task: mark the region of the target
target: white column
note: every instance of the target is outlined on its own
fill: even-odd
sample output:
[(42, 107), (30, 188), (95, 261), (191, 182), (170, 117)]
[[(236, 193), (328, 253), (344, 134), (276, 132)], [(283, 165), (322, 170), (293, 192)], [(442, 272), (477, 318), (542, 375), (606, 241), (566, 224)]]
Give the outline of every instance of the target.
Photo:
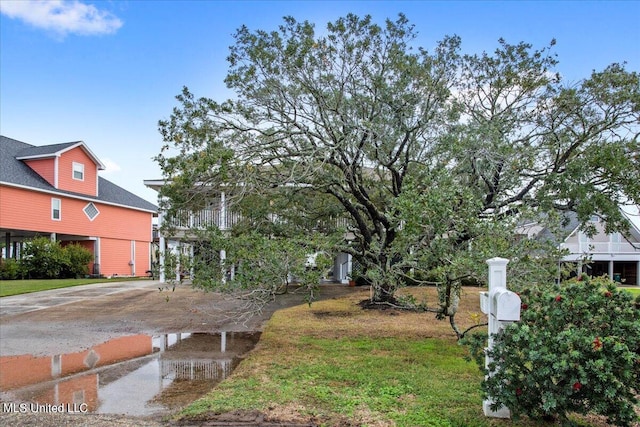
[(163, 213), (159, 211), (158, 220), (158, 224), (159, 246), (159, 257), (158, 261), (159, 269), (159, 278), (160, 282), (165, 282), (166, 278), (164, 269), (165, 257), (166, 243), (165, 238), (162, 232), (163, 218)]
[(226, 270), (225, 266), (226, 256), (226, 252), (223, 248), (223, 250), (220, 250), (220, 264), (222, 272), (222, 277), (221, 279), (222, 283), (226, 283)]
[(176, 273), (175, 280), (176, 282), (180, 282), (181, 262), (180, 264), (181, 256), (181, 252), (182, 254), (180, 243), (176, 241), (176, 245), (173, 247), (172, 252), (175, 254), (176, 258), (176, 268), (175, 275)]
[(165, 282), (166, 277), (165, 276), (164, 266), (165, 260), (165, 256), (166, 244), (164, 236), (160, 235), (159, 236), (159, 257), (158, 262), (159, 274), (159, 278), (160, 282)]
[(582, 259), (579, 259), (577, 263), (576, 271), (577, 275), (577, 277), (580, 277), (583, 273), (583, 264)]
[(608, 265), (608, 274), (609, 280), (613, 280), (614, 276), (614, 262), (615, 261), (611, 260)]
[(224, 192), (221, 192), (220, 209), (220, 222), (219, 226), (220, 230), (226, 230), (227, 228), (227, 215), (226, 196)]
[(192, 280), (194, 276), (194, 264), (193, 262), (195, 253), (194, 246), (193, 244), (190, 244), (189, 249), (189, 255), (191, 263), (190, 272), (190, 276)]

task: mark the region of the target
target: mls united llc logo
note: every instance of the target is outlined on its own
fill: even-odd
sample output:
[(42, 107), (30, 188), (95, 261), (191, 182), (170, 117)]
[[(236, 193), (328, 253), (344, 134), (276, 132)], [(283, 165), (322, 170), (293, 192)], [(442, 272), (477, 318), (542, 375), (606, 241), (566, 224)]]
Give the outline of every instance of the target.
[(2, 412), (39, 413), (84, 413), (88, 412), (88, 405), (85, 403), (78, 404), (74, 403), (59, 404), (55, 405), (51, 404), (25, 403), (12, 403), (2, 402)]

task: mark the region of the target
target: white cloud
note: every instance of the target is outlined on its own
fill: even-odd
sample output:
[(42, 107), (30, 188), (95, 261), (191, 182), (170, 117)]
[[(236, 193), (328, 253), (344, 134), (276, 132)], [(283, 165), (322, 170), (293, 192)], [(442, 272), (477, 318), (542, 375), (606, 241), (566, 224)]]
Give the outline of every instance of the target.
[(118, 172), (122, 170), (120, 166), (114, 161), (109, 158), (106, 158), (101, 160), (105, 167), (105, 170), (101, 173), (106, 175), (111, 174)]
[(0, 12), (8, 17), (21, 20), (35, 27), (52, 31), (62, 36), (72, 33), (83, 35), (108, 34), (116, 32), (123, 24), (119, 18), (107, 11), (101, 10), (92, 5), (86, 4), (76, 0), (1, 0), (0, 5)]

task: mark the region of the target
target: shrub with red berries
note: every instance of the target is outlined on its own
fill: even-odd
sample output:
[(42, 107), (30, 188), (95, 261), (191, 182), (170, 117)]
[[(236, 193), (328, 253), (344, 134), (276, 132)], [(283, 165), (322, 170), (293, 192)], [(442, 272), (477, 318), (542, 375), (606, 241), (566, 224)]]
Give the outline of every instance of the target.
[(484, 369), (484, 350), (476, 338), (470, 349), (479, 365), (490, 376), (482, 383), (485, 396), (494, 402), (494, 409), (504, 406), (509, 408), (514, 418), (524, 415), (538, 419), (556, 418), (567, 422), (569, 413), (605, 415), (614, 425), (629, 426), (640, 420), (634, 410), (640, 390), (640, 311), (628, 292), (617, 289), (614, 283), (605, 278), (591, 279), (582, 275), (580, 280), (574, 280), (558, 285), (537, 286), (519, 291), (523, 305), (528, 309), (521, 311), (521, 321), (510, 325), (494, 338), (494, 347), (489, 353), (493, 360), (488, 369)]

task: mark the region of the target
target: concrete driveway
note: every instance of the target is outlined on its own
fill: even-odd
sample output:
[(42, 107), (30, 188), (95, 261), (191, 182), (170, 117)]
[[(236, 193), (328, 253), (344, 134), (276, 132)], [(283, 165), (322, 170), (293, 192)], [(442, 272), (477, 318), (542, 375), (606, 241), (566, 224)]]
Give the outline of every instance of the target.
[(162, 286), (162, 283), (156, 280), (140, 280), (138, 281), (127, 281), (102, 283), (82, 285), (68, 288), (49, 290), (0, 298), (0, 318), (7, 316), (31, 312), (81, 301), (92, 298), (116, 294), (133, 290), (148, 289), (157, 289)]
[[(246, 301), (196, 289), (187, 284), (179, 285), (173, 290), (165, 290), (165, 285), (159, 281), (145, 280), (84, 285), (75, 287), (0, 298), (0, 360), (43, 360), (51, 366), (56, 357), (74, 357), (78, 354), (93, 354), (90, 350), (109, 342), (128, 342), (129, 338), (141, 335), (156, 336), (180, 333), (215, 334), (221, 331), (230, 332), (260, 331), (273, 312), (279, 309), (305, 303), (301, 295), (294, 292), (280, 296), (268, 304), (252, 318), (239, 322), (235, 315), (242, 312)], [(128, 426), (160, 426), (164, 424), (156, 419), (137, 418), (120, 415), (36, 413), (5, 412), (0, 411), (0, 425), (20, 426), (53, 425), (105, 427), (113, 425)], [(106, 369), (100, 372), (108, 387), (125, 377), (119, 374), (129, 373), (129, 367), (138, 368), (138, 359), (133, 359), (130, 364), (125, 361), (96, 369)], [(322, 285), (320, 299), (334, 298), (357, 291), (344, 285)], [(17, 402), (16, 397), (0, 390), (0, 409), (3, 402)], [(56, 383), (77, 377), (73, 375), (51, 381)], [(140, 363), (148, 361), (145, 355)], [(152, 366), (152, 361), (142, 367)], [(82, 371), (77, 378), (82, 378)]]
[[(239, 319), (238, 314), (242, 314), (246, 301), (192, 288), (189, 284), (180, 284), (173, 290), (161, 282), (153, 280), (114, 282), (79, 286), (0, 298), (0, 356), (31, 354), (36, 355), (58, 354), (85, 349), (119, 336), (138, 334), (158, 334), (192, 332), (212, 333), (221, 331), (236, 332), (259, 331), (275, 310), (304, 303), (303, 296), (295, 293), (279, 296), (249, 318)], [(353, 288), (342, 285), (321, 285), (320, 299), (336, 297), (353, 292)]]

